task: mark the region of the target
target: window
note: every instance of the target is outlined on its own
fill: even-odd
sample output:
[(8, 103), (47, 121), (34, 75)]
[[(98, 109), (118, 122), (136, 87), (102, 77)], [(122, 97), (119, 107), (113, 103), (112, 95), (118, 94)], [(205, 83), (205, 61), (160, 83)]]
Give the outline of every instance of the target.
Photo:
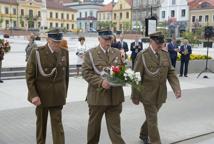
[(129, 12), (126, 12), (126, 18), (129, 19)]
[(13, 15), (16, 15), (16, 8), (13, 8)]
[(162, 11), (162, 18), (165, 18), (165, 11)]
[(195, 22), (195, 16), (192, 16), (192, 22)]
[(5, 14), (9, 14), (9, 8), (7, 7), (5, 7)]
[(182, 17), (185, 17), (186, 15), (186, 10), (184, 9), (182, 9), (181, 14)]
[(74, 24), (72, 24), (72, 29), (74, 29)]
[(13, 27), (15, 28), (17, 26), (17, 22), (15, 21), (13, 21)]
[(24, 16), (24, 9), (21, 9), (21, 15)]
[(87, 12), (85, 12), (85, 16), (87, 19), (88, 15), (87, 17)]
[(54, 17), (53, 16), (53, 13), (51, 11), (50, 13), (50, 18)]
[(114, 20), (116, 20), (116, 16), (117, 17), (115, 12), (114, 15)]
[(202, 22), (202, 18), (204, 17), (200, 16), (199, 17), (199, 22)]
[(172, 0), (172, 5), (176, 5), (176, 0)]
[(58, 19), (58, 13), (56, 13), (55, 16), (56, 19)]
[(38, 22), (38, 28), (41, 27), (41, 22)]
[(69, 30), (69, 24), (67, 24), (67, 30)]
[(175, 17), (175, 11), (173, 10), (171, 10), (171, 17)]
[(9, 20), (6, 20), (5, 22), (7, 29), (9, 26)]
[(90, 15), (92, 18), (93, 14), (93, 11), (90, 11)]
[(80, 11), (80, 19), (82, 17), (82, 13)]
[(74, 20), (74, 14), (72, 14), (72, 20)]
[(120, 13), (120, 19), (122, 19), (122, 13)]
[(103, 13), (103, 20), (105, 20), (105, 13)]
[(51, 21), (50, 26), (51, 29), (53, 27), (53, 23)]
[(64, 19), (64, 15), (65, 14), (61, 13), (61, 19)]
[(67, 14), (67, 20), (69, 20), (69, 14)]
[(62, 24), (61, 22), (61, 28), (65, 27), (64, 26), (63, 22)]
[(208, 22), (209, 20), (209, 16), (207, 14), (205, 17), (205, 22)]
[(42, 12), (38, 11), (38, 17), (41, 17), (41, 13)]
[(214, 14), (213, 16), (213, 23), (214, 21)]
[(58, 28), (58, 23), (55, 24), (56, 28)]
[(29, 16), (32, 17), (33, 17), (33, 10), (29, 10)]
[(122, 9), (122, 4), (120, 4), (120, 9)]

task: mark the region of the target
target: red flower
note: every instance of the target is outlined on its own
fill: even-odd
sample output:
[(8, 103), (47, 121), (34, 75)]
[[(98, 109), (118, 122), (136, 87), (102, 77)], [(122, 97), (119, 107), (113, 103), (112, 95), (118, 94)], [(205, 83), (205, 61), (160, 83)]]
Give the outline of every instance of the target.
[(120, 69), (119, 66), (112, 66), (112, 70), (115, 74), (120, 73)]

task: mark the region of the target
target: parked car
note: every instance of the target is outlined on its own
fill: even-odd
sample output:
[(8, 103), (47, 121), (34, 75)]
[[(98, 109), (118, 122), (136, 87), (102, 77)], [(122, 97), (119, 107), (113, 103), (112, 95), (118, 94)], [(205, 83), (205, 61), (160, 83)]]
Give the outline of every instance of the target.
[(90, 28), (89, 27), (88, 32), (97, 32), (95, 28)]

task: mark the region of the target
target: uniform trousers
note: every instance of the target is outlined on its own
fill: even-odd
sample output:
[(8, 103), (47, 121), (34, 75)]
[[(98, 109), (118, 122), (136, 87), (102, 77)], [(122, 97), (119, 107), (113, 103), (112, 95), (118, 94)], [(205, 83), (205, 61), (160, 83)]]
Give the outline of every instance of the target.
[(51, 125), (52, 128), (53, 144), (63, 144), (65, 143), (64, 132), (62, 122), (62, 116), (61, 111), (63, 107), (64, 106), (48, 107), (37, 106), (36, 109), (36, 114), (37, 118), (36, 125), (36, 134), (37, 144), (45, 144), (46, 138), (47, 121), (48, 119), (48, 112), (50, 113)]
[(101, 123), (103, 115), (105, 114), (106, 121), (108, 133), (110, 137), (112, 144), (125, 144), (125, 143), (121, 136), (120, 118), (120, 114), (122, 111), (122, 104), (118, 104), (120, 105), (110, 106), (101, 106), (89, 105), (89, 119), (88, 123), (87, 140), (87, 144), (98, 144), (100, 136), (101, 127)]
[(145, 115), (146, 115), (146, 119), (142, 126), (141, 125), (141, 129), (140, 133), (141, 137), (145, 137), (146, 139), (148, 136), (152, 144), (161, 144), (161, 143), (158, 127), (158, 117), (157, 119), (158, 112), (160, 108), (163, 105), (161, 104), (151, 104), (143, 103), (144, 107)]

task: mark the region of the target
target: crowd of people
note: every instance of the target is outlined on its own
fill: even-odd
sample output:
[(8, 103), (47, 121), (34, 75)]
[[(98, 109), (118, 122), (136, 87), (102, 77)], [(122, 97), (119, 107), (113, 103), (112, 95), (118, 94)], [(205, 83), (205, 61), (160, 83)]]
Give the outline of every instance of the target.
[[(112, 86), (107, 79), (103, 79), (102, 75), (105, 68), (110, 66), (123, 64), (128, 57), (127, 53), (129, 50), (128, 44), (124, 40), (124, 34), (120, 35), (118, 41), (110, 29), (103, 29), (98, 32), (98, 39), (99, 43), (97, 47), (89, 49), (85, 43), (86, 37), (78, 37), (79, 45), (76, 50), (77, 61), (76, 65), (78, 77), (80, 74), (80, 68), (81, 68), (83, 79), (87, 81), (88, 85), (86, 100), (88, 104), (89, 111), (89, 115), (87, 133), (87, 144), (98, 144), (101, 130), (101, 121), (105, 114), (108, 133), (113, 144), (126, 144), (121, 135), (120, 116), (122, 109), (122, 104), (124, 101), (124, 94), (122, 86)], [(187, 76), (189, 56), (192, 52), (191, 47), (186, 39), (179, 50), (174, 38), (170, 43), (166, 44), (162, 33), (158, 32), (150, 34), (149, 48), (144, 48), (139, 36), (135, 35), (135, 40), (130, 44), (132, 66), (133, 72), (140, 72), (141, 80), (140, 84), (144, 87), (141, 92), (132, 87), (131, 97), (133, 104), (137, 105), (142, 102), (146, 117), (145, 121), (140, 128), (139, 138), (146, 144), (161, 144), (161, 140), (158, 128), (158, 112), (165, 101), (167, 97), (166, 81), (168, 80), (177, 99), (181, 97), (181, 90), (178, 78), (175, 71), (177, 52), (181, 53), (181, 65), (180, 76), (183, 76), (183, 67), (185, 64), (184, 76)], [(59, 29), (55, 29), (48, 32), (47, 44), (43, 46), (32, 48), (30, 53), (26, 58), (27, 62), (26, 75), (28, 90), (28, 101), (36, 106), (36, 115), (37, 119), (36, 126), (36, 136), (37, 144), (45, 144), (48, 112), (50, 113), (53, 141), (54, 144), (64, 144), (65, 140), (62, 122), (62, 110), (66, 102), (69, 80), (69, 58), (67, 42), (63, 38), (63, 34)], [(33, 37), (30, 37), (29, 44), (26, 50), (26, 54), (29, 53), (28, 50), (33, 41)], [(99, 92), (99, 88), (104, 89)]]

